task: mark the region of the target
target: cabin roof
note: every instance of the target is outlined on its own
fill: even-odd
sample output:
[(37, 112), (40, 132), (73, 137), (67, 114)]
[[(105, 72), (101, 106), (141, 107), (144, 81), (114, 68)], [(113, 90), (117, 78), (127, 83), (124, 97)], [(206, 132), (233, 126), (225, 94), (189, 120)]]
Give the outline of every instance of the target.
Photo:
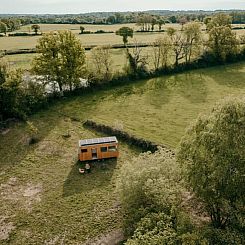
[(114, 136), (110, 136), (112, 137), (105, 137), (99, 138), (87, 139), (79, 140), (79, 146), (83, 146), (94, 145), (98, 144), (111, 143), (116, 143), (118, 142), (116, 137)]

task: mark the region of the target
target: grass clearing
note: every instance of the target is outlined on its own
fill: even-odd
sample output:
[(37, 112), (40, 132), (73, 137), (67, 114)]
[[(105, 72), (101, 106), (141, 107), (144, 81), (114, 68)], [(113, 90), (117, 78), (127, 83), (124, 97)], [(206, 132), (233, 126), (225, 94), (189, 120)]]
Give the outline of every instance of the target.
[[(110, 160), (103, 162), (93, 163), (91, 175), (82, 176), (78, 173), (77, 154), (77, 139), (99, 136), (96, 133), (83, 128), (81, 122), (73, 121), (69, 118), (77, 118), (81, 120), (90, 119), (112, 126), (116, 121), (122, 122), (124, 129), (138, 136), (175, 148), (189, 123), (196, 118), (199, 113), (208, 110), (218, 100), (229, 95), (241, 96), (245, 93), (245, 62), (231, 65), (193, 71), (181, 74), (140, 81), (120, 87), (76, 97), (66, 98), (51, 105), (49, 109), (41, 111), (29, 118), (39, 130), (40, 141), (36, 144), (31, 146), (27, 145), (28, 137), (26, 125), (20, 122), (11, 127), (4, 135), (0, 135), (0, 194), (0, 225), (5, 232), (5, 240), (0, 240), (9, 244), (80, 244), (88, 239), (120, 229), (122, 222), (122, 216), (115, 186), (121, 166), (139, 152), (124, 144), (120, 145), (120, 157), (118, 161)], [(66, 134), (68, 129), (72, 137), (64, 139), (62, 135)]]

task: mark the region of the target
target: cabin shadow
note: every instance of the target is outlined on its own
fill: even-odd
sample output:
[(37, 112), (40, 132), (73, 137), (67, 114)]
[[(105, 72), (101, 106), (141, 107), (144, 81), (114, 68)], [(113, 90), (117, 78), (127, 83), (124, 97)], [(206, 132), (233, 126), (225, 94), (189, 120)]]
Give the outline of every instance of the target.
[(112, 159), (108, 159), (97, 161), (90, 161), (89, 163), (91, 166), (91, 173), (86, 173), (82, 174), (79, 172), (79, 168), (84, 168), (86, 163), (82, 163), (78, 160), (73, 166), (63, 185), (63, 197), (66, 197), (81, 193), (86, 193), (92, 190), (99, 188), (105, 187), (110, 184), (111, 179), (115, 168), (116, 168), (117, 163), (117, 159), (115, 158), (110, 158)]

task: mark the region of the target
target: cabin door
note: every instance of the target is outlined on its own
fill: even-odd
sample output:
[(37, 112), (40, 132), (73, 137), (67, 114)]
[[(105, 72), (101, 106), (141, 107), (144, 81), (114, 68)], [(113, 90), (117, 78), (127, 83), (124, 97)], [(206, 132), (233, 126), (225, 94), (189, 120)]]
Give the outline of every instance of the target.
[(97, 149), (96, 148), (92, 148), (92, 159), (97, 159), (98, 158), (97, 153)]

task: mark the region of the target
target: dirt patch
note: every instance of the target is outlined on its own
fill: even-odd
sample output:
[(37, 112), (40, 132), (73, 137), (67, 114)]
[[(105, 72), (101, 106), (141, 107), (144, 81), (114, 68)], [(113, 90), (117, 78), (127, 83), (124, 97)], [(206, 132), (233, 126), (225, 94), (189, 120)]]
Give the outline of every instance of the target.
[(10, 132), (10, 129), (5, 129), (0, 132), (2, 133), (0, 134), (5, 135)]
[(9, 201), (13, 204), (19, 205), (25, 209), (30, 212), (34, 203), (39, 202), (41, 201), (41, 197), (42, 187), (40, 184), (34, 185), (32, 183), (28, 183), (25, 185), (20, 185), (17, 178), (13, 177), (12, 177), (5, 183), (0, 185), (0, 193), (2, 198)]
[(123, 242), (124, 238), (123, 231), (120, 229), (116, 229), (118, 230), (114, 230), (104, 235), (97, 238), (91, 239), (85, 242), (83, 245), (114, 245), (119, 244), (122, 240)]
[(8, 222), (6, 221), (7, 217), (1, 216), (0, 217), (0, 241), (3, 240), (7, 240), (9, 237), (9, 233), (10, 235), (11, 231), (15, 229), (15, 227), (12, 222)]
[(51, 156), (58, 155), (62, 152), (61, 145), (59, 142), (50, 141), (46, 140), (43, 140), (36, 150), (37, 153), (41, 155)]
[(54, 245), (58, 244), (60, 245), (64, 245), (65, 243), (66, 232), (65, 232), (62, 234), (56, 235), (56, 236), (49, 240), (44, 242), (45, 245)]
[(203, 204), (199, 201), (198, 200), (193, 193), (187, 191), (183, 193), (182, 194), (182, 206), (185, 211), (189, 213), (191, 219), (195, 225), (200, 227), (201, 226), (206, 223), (210, 221), (210, 219), (206, 212), (205, 212)]

